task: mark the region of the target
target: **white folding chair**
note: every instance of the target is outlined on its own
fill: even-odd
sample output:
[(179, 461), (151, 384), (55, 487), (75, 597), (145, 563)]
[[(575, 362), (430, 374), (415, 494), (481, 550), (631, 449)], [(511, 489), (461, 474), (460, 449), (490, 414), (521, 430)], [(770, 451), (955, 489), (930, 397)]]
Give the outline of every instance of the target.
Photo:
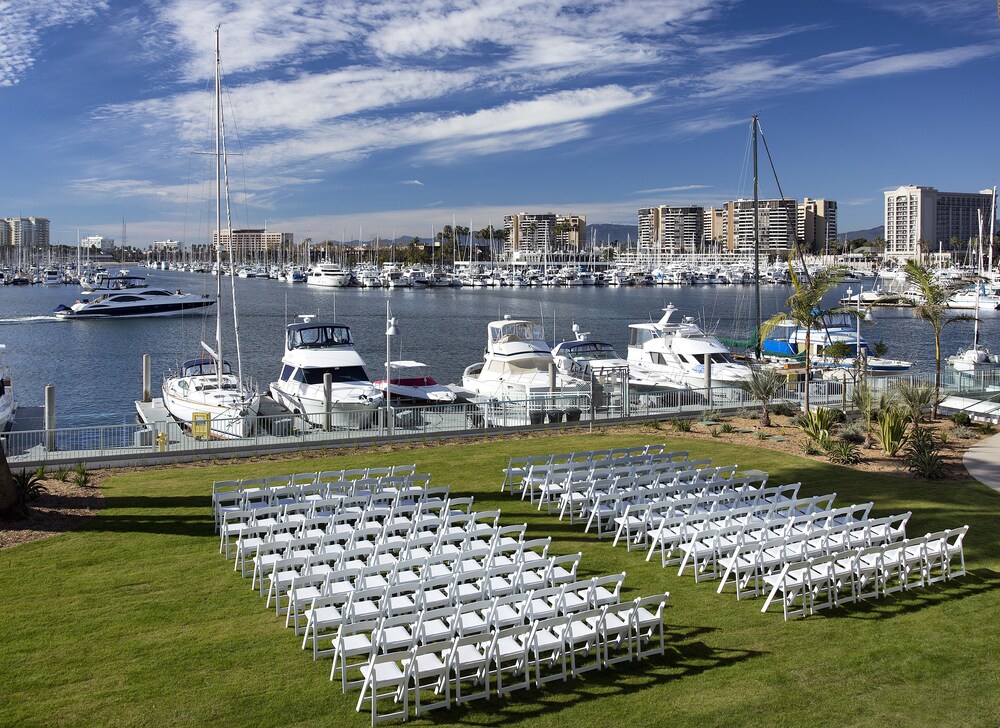
[[(366, 701), (370, 703), (372, 726), (385, 721), (400, 719), (407, 720), (409, 713), (408, 700), (409, 696), (406, 663), (410, 653), (406, 652), (393, 652), (375, 655), (360, 668), (363, 675), (362, 690), (355, 710), (361, 712)], [(379, 702), (390, 698), (398, 708), (390, 712), (378, 713)], [(402, 706), (398, 707), (401, 698)]]
[[(449, 673), (452, 677), (456, 703), (460, 704), (480, 698), (489, 699), (491, 679), (490, 674), (489, 650), (493, 639), (493, 634), (486, 632), (456, 638), (449, 654)], [(463, 691), (463, 684), (468, 684), (470, 689)]]
[(516, 690), (529, 688), (531, 683), (529, 647), (532, 625), (525, 624), (502, 629), (496, 631), (488, 651), (488, 658), (495, 676), (498, 695), (502, 696)]

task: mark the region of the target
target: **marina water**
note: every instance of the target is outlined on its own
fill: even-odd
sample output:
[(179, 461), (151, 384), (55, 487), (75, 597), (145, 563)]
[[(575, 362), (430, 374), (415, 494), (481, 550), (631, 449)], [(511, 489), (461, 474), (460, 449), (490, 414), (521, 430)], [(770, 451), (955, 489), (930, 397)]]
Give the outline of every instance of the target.
[[(571, 339), (574, 321), (594, 339), (609, 341), (624, 358), (628, 323), (659, 319), (663, 307), (672, 302), (682, 315), (694, 315), (704, 327), (722, 336), (747, 337), (752, 326), (754, 289), (748, 286), (533, 287), (529, 288), (331, 289), (258, 278), (236, 280), (243, 368), (263, 392), (279, 373), (285, 325), (306, 312), (350, 326), (371, 379), (384, 375), (386, 300), (390, 302), (401, 335), (393, 338), (392, 359), (416, 359), (429, 365), (431, 374), (441, 383), (460, 383), (464, 367), (482, 359), (488, 322), (504, 315), (543, 321), (548, 340)], [(144, 353), (152, 354), (153, 396), (159, 396), (163, 373), (181, 361), (201, 355), (200, 341), (214, 341), (215, 312), (172, 318), (59, 321), (51, 313), (59, 303), (70, 304), (81, 295), (77, 286), (0, 287), (0, 343), (6, 343), (18, 402), (22, 405), (41, 405), (45, 385), (54, 384), (57, 392), (57, 425), (63, 427), (134, 422), (134, 400), (141, 398), (141, 360)], [(933, 374), (934, 350), (932, 329), (909, 309), (875, 308), (875, 323), (862, 325), (862, 335), (872, 344), (883, 339), (889, 347), (888, 356), (913, 361), (913, 374)], [(147, 272), (150, 286), (210, 295), (215, 281), (204, 274), (151, 270)], [(943, 358), (972, 343), (972, 323), (956, 323), (945, 328), (942, 340)], [(783, 309), (791, 287), (771, 284), (760, 289), (764, 319)], [(984, 310), (981, 315), (981, 340), (987, 347), (1000, 348), (1000, 312)], [(849, 287), (871, 289), (872, 279), (841, 284), (831, 293), (826, 305), (834, 305)], [(224, 356), (236, 366), (235, 343), (230, 335), (224, 344)]]

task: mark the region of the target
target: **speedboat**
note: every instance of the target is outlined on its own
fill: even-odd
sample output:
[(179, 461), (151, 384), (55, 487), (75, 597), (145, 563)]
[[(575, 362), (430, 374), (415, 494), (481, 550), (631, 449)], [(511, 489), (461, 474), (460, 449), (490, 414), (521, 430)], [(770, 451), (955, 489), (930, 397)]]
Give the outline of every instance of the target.
[[(427, 369), (427, 365), (418, 361), (404, 360), (390, 362), (390, 370), (396, 370), (389, 381), (388, 392), (391, 404), (414, 405), (451, 404), (456, 400), (456, 394), (450, 389), (436, 382), (434, 378), (422, 373)], [(373, 386), (385, 395), (387, 391), (385, 378), (373, 382)]]
[(315, 286), (326, 287), (345, 287), (351, 282), (351, 272), (337, 264), (324, 262), (315, 264), (308, 272), (307, 284)]
[(252, 436), (261, 398), (250, 388), (246, 387), (232, 370), (228, 361), (222, 361), (221, 369), (214, 352), (210, 358), (192, 359), (183, 363), (178, 372), (166, 375), (162, 386), (163, 404), (172, 417), (184, 424), (197, 423), (199, 413), (207, 414), (210, 421), (211, 436), (225, 438), (239, 438)]
[(489, 322), (484, 361), (467, 366), (463, 374), (463, 387), (481, 396), (504, 400), (523, 400), (537, 396), (554, 394), (589, 394), (589, 382), (582, 377), (558, 371), (551, 348), (545, 340), (543, 326), (530, 321), (513, 319), (508, 316), (501, 320)]
[(174, 316), (205, 309), (216, 302), (207, 296), (147, 288), (114, 293), (105, 293), (93, 299), (80, 297), (72, 306), (60, 305), (54, 311), (55, 316), (62, 319), (100, 319)]
[[(908, 361), (871, 356), (868, 342), (860, 334), (855, 320), (847, 314), (838, 314), (827, 317), (824, 326), (809, 329), (810, 364), (821, 369), (849, 369), (854, 368), (859, 351), (866, 358), (865, 365), (870, 374), (894, 374), (906, 371), (913, 365)], [(762, 342), (761, 351), (764, 356), (775, 358), (803, 358), (806, 350), (806, 328), (789, 319), (778, 324)], [(835, 342), (846, 346), (844, 358), (831, 357), (826, 352)]]
[(270, 383), (270, 395), (280, 404), (293, 413), (306, 416), (312, 424), (323, 426), (327, 410), (323, 376), (330, 373), (332, 381), (330, 393), (330, 426), (355, 428), (371, 426), (375, 412), (383, 402), (382, 393), (374, 387), (364, 369), (365, 363), (355, 349), (352, 335), (347, 325), (314, 321), (315, 315), (300, 315), (300, 322), (288, 325), (286, 329), (285, 348), (279, 380)]
[(17, 404), (14, 398), (14, 392), (12, 386), (11, 374), (9, 366), (6, 360), (6, 345), (0, 343), (0, 432), (4, 431), (8, 424), (13, 418), (16, 410)]
[(713, 386), (734, 386), (750, 378), (751, 370), (747, 364), (736, 361), (731, 352), (717, 337), (702, 330), (691, 317), (685, 317), (679, 322), (669, 321), (677, 310), (672, 304), (663, 309), (664, 314), (659, 321), (652, 323), (629, 324), (628, 355), (629, 363), (691, 388), (703, 388), (705, 384), (705, 360), (707, 356), (711, 363), (711, 379)]

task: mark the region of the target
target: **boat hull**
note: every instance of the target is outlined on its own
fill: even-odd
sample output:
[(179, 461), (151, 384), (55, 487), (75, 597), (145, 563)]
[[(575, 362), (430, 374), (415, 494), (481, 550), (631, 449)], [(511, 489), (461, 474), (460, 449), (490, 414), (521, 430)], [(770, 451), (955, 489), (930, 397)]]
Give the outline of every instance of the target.
[[(330, 426), (340, 428), (367, 428), (372, 426), (376, 412), (382, 404), (382, 400), (363, 400), (353, 395), (349, 398), (338, 398), (336, 389), (333, 389), (330, 413)], [(325, 425), (326, 408), (324, 399), (285, 391), (280, 386), (281, 382), (271, 382), (269, 389), (270, 395), (277, 403), (292, 413), (305, 416), (312, 425), (321, 426)]]

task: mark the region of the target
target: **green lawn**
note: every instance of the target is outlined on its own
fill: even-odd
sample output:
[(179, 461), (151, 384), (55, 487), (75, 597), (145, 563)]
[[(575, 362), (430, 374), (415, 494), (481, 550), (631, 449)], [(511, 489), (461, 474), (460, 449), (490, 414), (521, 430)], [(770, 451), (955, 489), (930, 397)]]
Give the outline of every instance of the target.
[(581, 576), (627, 571), (626, 597), (669, 591), (667, 656), (593, 674), (561, 684), (430, 714), (423, 723), (502, 726), (917, 725), (1000, 725), (1000, 495), (976, 483), (938, 484), (870, 475), (763, 450), (669, 438), (670, 447), (730, 464), (769, 471), (772, 483), (802, 481), (807, 495), (836, 491), (838, 505), (874, 500), (879, 516), (911, 509), (910, 536), (969, 523), (966, 549), (968, 577), (786, 624), (779, 609), (760, 614), (761, 599), (738, 602), (732, 594), (717, 596), (713, 582), (698, 583), (582, 533), (499, 492), (500, 470), (511, 454), (539, 454), (662, 441), (661, 433), (637, 430), (635, 435), (582, 434), (421, 448), (220, 466), (184, 467), (120, 474), (104, 482), (107, 509), (79, 531), (0, 552), (0, 679), (5, 699), (0, 705), (0, 725), (91, 725), (364, 726), (370, 718), (354, 711), (357, 692), (344, 696), (329, 678), (329, 661), (316, 662), (220, 556), (209, 507), (212, 480), (303, 471), (413, 462), (455, 493), (475, 495), (479, 509), (502, 508), (504, 524), (529, 522), (529, 537), (553, 535), (553, 553), (584, 552)]

